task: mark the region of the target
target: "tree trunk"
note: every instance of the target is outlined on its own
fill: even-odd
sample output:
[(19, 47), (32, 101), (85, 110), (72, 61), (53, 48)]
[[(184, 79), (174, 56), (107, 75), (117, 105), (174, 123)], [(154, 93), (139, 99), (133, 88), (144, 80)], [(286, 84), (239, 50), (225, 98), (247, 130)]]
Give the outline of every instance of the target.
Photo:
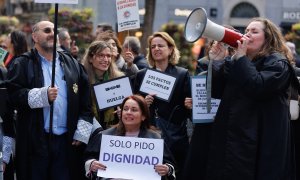
[(156, 0), (145, 0), (145, 12), (146, 10), (144, 17), (144, 21), (142, 29), (142, 33), (141, 44), (141, 53), (145, 55), (146, 55), (147, 51), (146, 52), (147, 44), (147, 40), (149, 36), (153, 33), (153, 25), (155, 13), (155, 10)]

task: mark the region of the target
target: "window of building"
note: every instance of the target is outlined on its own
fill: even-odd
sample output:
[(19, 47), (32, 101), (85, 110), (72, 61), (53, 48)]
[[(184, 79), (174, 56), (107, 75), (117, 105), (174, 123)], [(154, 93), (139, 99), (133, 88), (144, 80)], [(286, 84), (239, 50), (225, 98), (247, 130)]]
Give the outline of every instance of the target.
[(251, 4), (250, 3), (242, 2), (244, 3), (240, 3), (235, 6), (231, 12), (231, 18), (246, 18), (259, 17), (259, 13), (257, 9)]

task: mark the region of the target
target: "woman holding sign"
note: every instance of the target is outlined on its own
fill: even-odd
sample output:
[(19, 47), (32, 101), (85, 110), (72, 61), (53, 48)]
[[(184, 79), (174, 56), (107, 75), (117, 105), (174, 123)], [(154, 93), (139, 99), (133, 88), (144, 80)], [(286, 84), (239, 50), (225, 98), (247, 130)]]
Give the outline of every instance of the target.
[[(92, 136), (88, 144), (86, 151), (86, 159), (85, 167), (87, 176), (94, 178), (96, 177), (95, 173), (99, 170), (104, 171), (109, 168), (111, 168), (99, 162), (99, 156), (101, 144), (102, 134), (109, 135), (124, 136), (144, 138), (148, 138), (161, 139), (160, 135), (154, 129), (150, 127), (150, 118), (149, 109), (145, 100), (142, 96), (136, 95), (132, 95), (124, 99), (121, 107), (121, 119), (117, 125), (111, 128), (98, 133)], [(160, 176), (164, 177), (168, 177), (168, 179), (175, 179), (175, 172), (174, 165), (171, 154), (169, 152), (167, 147), (164, 147), (163, 164), (158, 164), (154, 165), (153, 171), (157, 172)]]
[[(124, 76), (124, 75), (116, 66), (112, 61), (112, 51), (111, 46), (107, 43), (103, 41), (94, 41), (87, 49), (82, 61), (85, 68), (88, 74), (90, 84), (95, 84), (103, 82), (119, 77)], [(102, 111), (100, 106), (100, 110), (98, 110), (96, 98), (94, 94), (95, 93), (91, 93), (92, 99), (92, 107), (94, 115), (97, 120), (101, 125), (103, 129), (109, 128), (109, 127), (118, 123), (118, 118), (113, 107)]]
[[(151, 112), (151, 119), (153, 120), (151, 123), (161, 130), (163, 138), (173, 154), (178, 166), (177, 179), (181, 179), (181, 174), (185, 161), (189, 144), (186, 126), (187, 124), (187, 119), (189, 115), (189, 110), (185, 107), (184, 102), (186, 97), (191, 97), (190, 82), (190, 76), (188, 70), (180, 67), (176, 66), (180, 57), (180, 53), (176, 46), (175, 42), (170, 35), (165, 32), (157, 32), (148, 38), (148, 44), (149, 50), (147, 55), (147, 59), (151, 68), (142, 70), (137, 73), (134, 84), (134, 89), (135, 93), (140, 93), (144, 95), (148, 105), (149, 105)], [(148, 77), (144, 75), (148, 72), (158, 72), (163, 75), (149, 78), (150, 84), (154, 85), (148, 92), (141, 91), (141, 87), (145, 85), (143, 79)], [(159, 84), (162, 89), (173, 88), (168, 94), (170, 97), (166, 100), (159, 97), (157, 92), (150, 90), (157, 88)], [(177, 78), (173, 87), (168, 86), (170, 79)], [(170, 76), (169, 80), (161, 77), (166, 77), (166, 75)]]

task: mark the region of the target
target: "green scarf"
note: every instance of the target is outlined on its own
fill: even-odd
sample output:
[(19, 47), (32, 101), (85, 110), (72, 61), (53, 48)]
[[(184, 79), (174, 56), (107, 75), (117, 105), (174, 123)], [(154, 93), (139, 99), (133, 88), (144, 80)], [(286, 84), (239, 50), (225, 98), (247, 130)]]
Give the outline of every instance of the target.
[[(96, 103), (96, 98), (94, 94), (92, 96), (92, 106), (93, 112), (96, 118), (99, 122), (105, 123), (106, 127), (110, 127), (108, 126), (116, 124), (115, 120), (114, 109), (115, 108), (109, 108), (105, 110), (104, 111), (104, 119), (102, 120), (100, 119), (97, 108)], [(105, 82), (105, 81), (109, 80), (109, 75), (108, 71), (106, 71), (103, 76), (103, 79), (100, 79), (95, 73), (95, 83)]]

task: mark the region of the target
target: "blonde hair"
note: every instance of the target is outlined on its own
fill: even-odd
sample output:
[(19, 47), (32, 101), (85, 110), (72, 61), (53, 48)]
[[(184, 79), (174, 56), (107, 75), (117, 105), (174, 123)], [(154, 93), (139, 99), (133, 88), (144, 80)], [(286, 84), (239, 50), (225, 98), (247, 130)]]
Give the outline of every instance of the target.
[[(92, 42), (86, 51), (83, 58), (82, 62), (87, 72), (89, 78), (89, 82), (92, 84), (94, 84), (96, 80), (95, 79), (95, 71), (91, 62), (90, 62), (95, 54), (102, 52), (105, 48), (109, 48), (111, 51), (111, 47), (104, 41), (96, 41)], [(119, 71), (114, 61), (112, 60), (110, 65), (108, 69), (109, 79), (113, 79), (124, 75), (125, 74), (120, 71)]]
[(155, 37), (159, 37), (165, 40), (166, 41), (169, 48), (173, 48), (173, 50), (170, 56), (169, 57), (169, 63), (173, 64), (171, 65), (176, 65), (178, 62), (180, 57), (180, 53), (177, 47), (176, 46), (174, 39), (167, 33), (165, 32), (156, 32), (148, 38), (148, 42), (147, 57), (148, 62), (150, 66), (154, 67), (155, 65), (155, 61), (153, 59), (151, 52), (151, 42)]

